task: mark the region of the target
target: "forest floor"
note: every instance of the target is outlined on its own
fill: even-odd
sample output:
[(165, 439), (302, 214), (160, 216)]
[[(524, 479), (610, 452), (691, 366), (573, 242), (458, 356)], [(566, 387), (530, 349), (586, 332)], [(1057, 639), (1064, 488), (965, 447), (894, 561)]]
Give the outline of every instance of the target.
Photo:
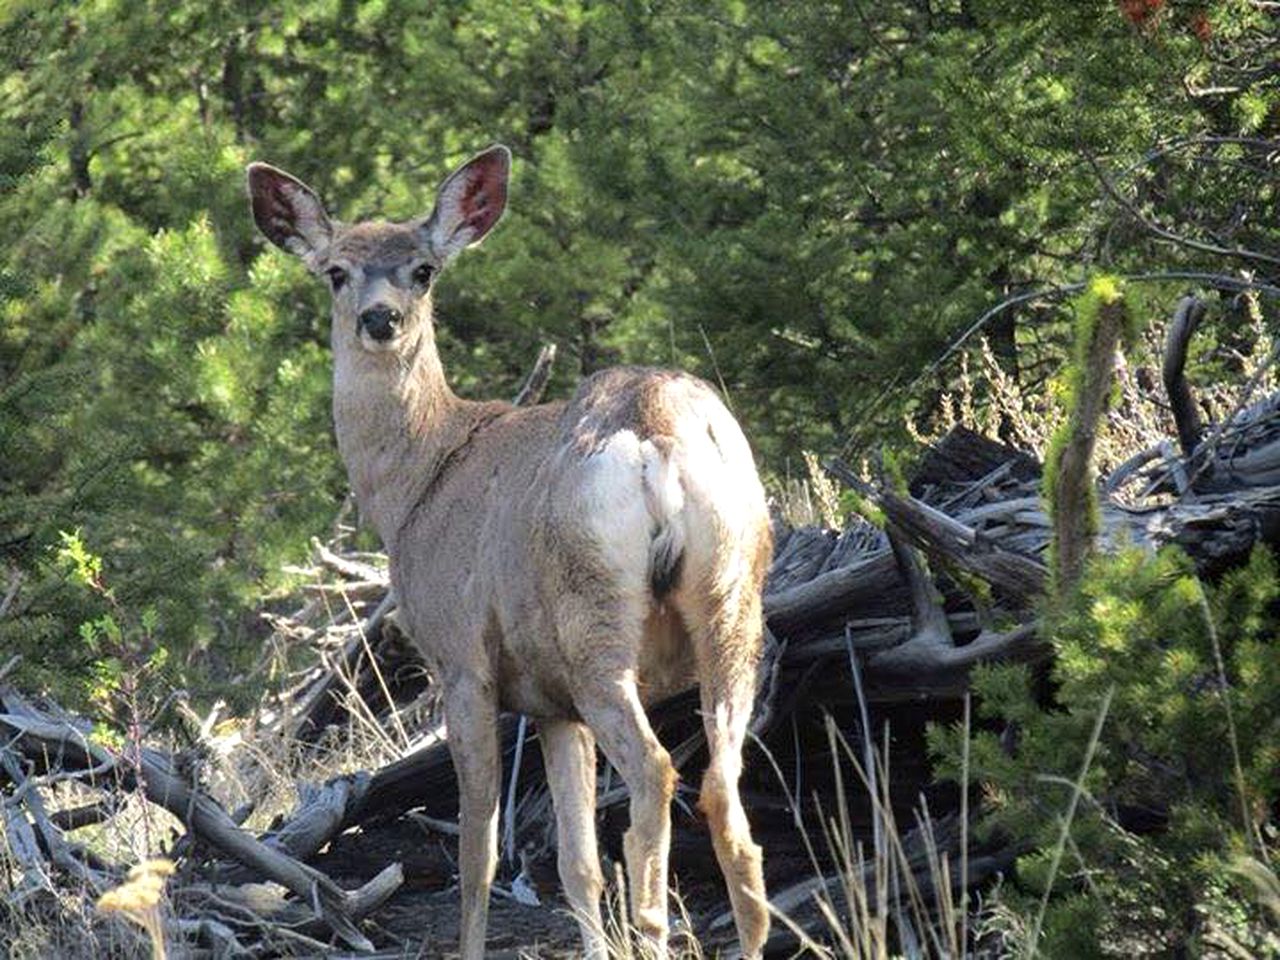
[[(451, 864), (457, 856), (455, 839), (435, 833), (408, 819), (402, 819), (343, 834), (313, 863), (344, 887), (353, 889), (370, 880), (386, 863), (401, 862), (405, 869), (405, 884), (366, 922), (368, 936), (382, 949), (401, 947), (411, 956), (431, 957), (444, 956), (458, 943), (460, 917), (457, 884), (442, 876), (438, 866)], [(541, 904), (527, 905), (501, 895), (491, 896), (487, 942), (490, 952), (507, 951), (511, 957), (566, 958), (574, 956), (579, 944), (578, 928), (552, 883), (540, 883), (537, 890)]]
[[(312, 864), (349, 890), (366, 883), (389, 862), (402, 863), (405, 879), (400, 889), (365, 922), (365, 932), (385, 954), (429, 958), (453, 956), (459, 936), (459, 902), (456, 882), (448, 872), (456, 861), (456, 839), (425, 827), (411, 816), (367, 825), (338, 837)], [(525, 860), (525, 872), (539, 903), (521, 903), (509, 894), (512, 869), (500, 869), (495, 893), (490, 900), (487, 942), (489, 956), (543, 960), (567, 960), (581, 955), (579, 928), (561, 894), (553, 856), (543, 851)], [(704, 862), (711, 843), (699, 819), (678, 815), (673, 826), (675, 851), (672, 868), (672, 883), (680, 913), (672, 915), (672, 949), (677, 958), (715, 956), (715, 950), (702, 951), (687, 935), (704, 936), (706, 919), (727, 913), (730, 905), (717, 879), (699, 875), (697, 865)], [(766, 848), (766, 874), (779, 888), (812, 868), (784, 850), (771, 859)], [(604, 905), (607, 925), (616, 922), (617, 906), (607, 893)], [(681, 885), (681, 859), (693, 883)], [(605, 871), (611, 877), (615, 859), (606, 856)], [(794, 946), (785, 955), (794, 956)]]

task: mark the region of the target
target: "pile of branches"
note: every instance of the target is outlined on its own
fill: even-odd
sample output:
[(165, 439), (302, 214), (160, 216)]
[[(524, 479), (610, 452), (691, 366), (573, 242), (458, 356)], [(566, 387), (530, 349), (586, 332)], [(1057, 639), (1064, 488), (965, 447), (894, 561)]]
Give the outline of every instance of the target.
[[(765, 595), (768, 648), (751, 732), (773, 760), (749, 759), (743, 794), (766, 857), (770, 894), (779, 905), (799, 905), (833, 864), (815, 861), (796, 831), (800, 796), (834, 796), (828, 723), (871, 739), (871, 720), (892, 725), (896, 744), (892, 804), (908, 811), (922, 793), (945, 825), (959, 807), (957, 792), (931, 784), (921, 736), (926, 721), (958, 717), (972, 665), (995, 658), (1041, 661), (1050, 651), (1038, 628), (1038, 602), (1046, 587), (1053, 520), (1045, 512), (1040, 465), (1031, 455), (958, 428), (928, 451), (905, 489), (867, 479), (837, 461), (827, 468), (877, 509), (878, 524), (855, 518), (843, 531), (775, 523), (775, 551)], [(447, 748), (431, 722), (422, 744), (377, 769), (345, 775), (305, 792), (297, 808), (263, 835), (251, 835), (199, 785), (182, 759), (134, 744), (114, 753), (93, 744), (85, 722), (0, 686), (0, 777), (6, 844), (23, 873), (22, 897), (52, 889), (59, 874), (101, 891), (119, 880), (120, 868), (99, 861), (67, 838), (82, 823), (111, 816), (111, 793), (137, 790), (172, 813), (189, 831), (171, 853), (182, 869), (172, 897), (183, 920), (175, 932), (232, 953), (263, 954), (280, 948), (270, 929), (283, 921), (292, 937), (335, 939), (356, 950), (373, 946), (356, 924), (394, 892), (405, 874), (401, 863), (357, 863), (353, 840), (414, 823), (414, 837), (431, 830), (442, 853), (416, 882), (435, 889), (449, 885), (458, 800)], [(1211, 429), (1201, 424), (1183, 373), (1187, 341), (1203, 309), (1190, 297), (1181, 304), (1167, 343), (1164, 379), (1178, 435), (1140, 452), (1098, 481), (1102, 543), (1181, 547), (1211, 577), (1244, 560), (1257, 542), (1280, 543), (1280, 393), (1241, 409)], [(301, 606), (272, 618), (276, 640), (326, 650), (323, 660), (299, 675), (258, 719), (257, 736), (315, 748), (359, 719), (392, 728), (406, 704), (432, 718), (432, 684), (397, 623), (384, 559), (350, 550), (341, 536), (315, 548), (314, 579)], [(683, 777), (676, 801), (674, 870), (705, 946), (729, 944), (733, 934), (708, 838), (696, 820), (689, 788), (706, 753), (695, 693), (656, 704), (650, 715)], [(533, 729), (519, 716), (502, 721), (505, 764), (504, 871), (498, 888), (518, 900), (536, 902), (541, 877), (554, 874), (552, 811)], [(619, 860), (626, 815), (627, 788), (603, 769), (599, 789), (600, 832), (606, 853)], [(74, 777), (102, 794), (90, 819), (77, 810), (47, 811), (43, 796), (49, 783)], [(265, 878), (288, 890), (275, 916), (262, 916), (235, 892)], [(974, 884), (1009, 865), (1017, 850), (971, 849), (965, 881)], [(955, 848), (960, 831), (945, 828), (905, 842)], [(345, 891), (318, 868), (359, 882)]]
[[(8, 685), (0, 685), (0, 772), (4, 790), (0, 802), (7, 851), (20, 876), (7, 898), (7, 907), (18, 912), (56, 905), (61, 885), (70, 881), (79, 892), (96, 897), (125, 882), (128, 864), (111, 863), (67, 835), (110, 819), (118, 812), (120, 798), (136, 794), (168, 812), (185, 826), (187, 832), (166, 851), (167, 859), (192, 866), (181, 872), (169, 892), (175, 916), (168, 918), (166, 936), (174, 941), (201, 941), (220, 956), (251, 956), (248, 942), (267, 953), (302, 944), (323, 949), (332, 935), (356, 950), (372, 951), (372, 944), (356, 925), (398, 889), (404, 877), (399, 864), (389, 864), (356, 890), (345, 890), (303, 860), (329, 840), (335, 825), (360, 792), (361, 778), (333, 782), (308, 796), (281, 836), (258, 837), (239, 826), (249, 811), (228, 812), (197, 784), (188, 758), (134, 743), (112, 750), (98, 741), (91, 724), (50, 704), (33, 702)], [(265, 910), (260, 900), (220, 879), (215, 866), (230, 863), (257, 880), (271, 881), (287, 892)], [(67, 809), (49, 811), (44, 794), (55, 786), (73, 780), (101, 798)]]

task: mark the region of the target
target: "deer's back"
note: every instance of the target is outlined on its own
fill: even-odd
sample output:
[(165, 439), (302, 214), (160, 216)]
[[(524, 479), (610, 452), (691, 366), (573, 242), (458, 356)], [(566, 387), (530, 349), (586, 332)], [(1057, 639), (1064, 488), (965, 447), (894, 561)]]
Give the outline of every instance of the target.
[(689, 375), (639, 368), (615, 368), (587, 378), (569, 402), (522, 408), (492, 406), (464, 449), (459, 450), (410, 517), (393, 548), (393, 574), (414, 635), (436, 668), (480, 672), (499, 686), (505, 706), (536, 715), (573, 715), (567, 680), (591, 658), (614, 655), (626, 659), (636, 641), (620, 621), (639, 615), (676, 670), (685, 654), (681, 627), (654, 597), (650, 569), (655, 506), (645, 477), (655, 458), (684, 457), (689, 446), (702, 446), (729, 471), (745, 472), (759, 489), (744, 438), (710, 387)]

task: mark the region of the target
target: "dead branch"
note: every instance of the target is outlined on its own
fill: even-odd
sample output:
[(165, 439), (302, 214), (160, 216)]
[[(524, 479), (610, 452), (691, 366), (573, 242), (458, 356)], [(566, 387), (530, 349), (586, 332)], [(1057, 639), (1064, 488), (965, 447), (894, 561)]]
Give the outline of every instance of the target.
[(403, 879), (399, 863), (390, 865), (362, 889), (347, 893), (325, 875), (264, 844), (242, 830), (216, 802), (187, 783), (176, 771), (171, 757), (144, 746), (136, 749), (139, 767), (113, 757), (90, 740), (84, 727), (45, 713), (21, 698), (12, 688), (0, 687), (0, 726), (12, 740), (12, 745), (35, 764), (54, 757), (62, 766), (76, 769), (105, 768), (114, 772), (124, 790), (141, 788), (147, 799), (172, 813), (203, 841), (281, 885), (310, 905), (329, 927), (355, 950), (372, 951), (372, 945), (354, 923), (393, 891)]
[(353, 581), (379, 582), (385, 588), (389, 582), (387, 572), (383, 569), (349, 557), (342, 556), (332, 551), (317, 538), (312, 538), (311, 543), (314, 552), (324, 566)]
[[(262, 844), (299, 861), (307, 861), (337, 834), (350, 806), (358, 803), (369, 784), (369, 775), (361, 773), (348, 777), (341, 777), (319, 786), (300, 784), (298, 788), (299, 798), (297, 809), (282, 825), (259, 838)], [(262, 872), (241, 862), (217, 873), (219, 880), (224, 883), (237, 884), (262, 879)]]
[(342, 676), (355, 676), (367, 650), (374, 650), (381, 641), (384, 623), (397, 603), (393, 591), (387, 591), (372, 614), (361, 624), (357, 633), (346, 641), (337, 657), (301, 697), (297, 710), (281, 718), (293, 737), (303, 741), (312, 741), (320, 734), (340, 708)]
[(1167, 333), (1162, 366), (1162, 379), (1175, 420), (1180, 445), (1184, 456), (1193, 457), (1202, 435), (1203, 427), (1188, 383), (1185, 377), (1185, 367), (1190, 341), (1206, 312), (1206, 305), (1197, 297), (1190, 295), (1179, 300)]
[(918, 499), (873, 487), (861, 480), (848, 465), (834, 458), (823, 465), (833, 476), (872, 500), (885, 514), (887, 520), (911, 542), (925, 551), (957, 565), (1002, 591), (1018, 605), (1027, 605), (1042, 592), (1047, 571), (1041, 562), (1020, 552), (1007, 549), (990, 537)]
[(513, 399), (513, 403), (518, 406), (534, 405), (540, 401), (550, 377), (558, 349), (554, 343), (544, 344), (540, 350), (533, 367)]
[(849, 565), (829, 571), (781, 592), (767, 594), (764, 603), (766, 618), (770, 626), (777, 634), (785, 636), (804, 631), (806, 627), (843, 616), (854, 610), (864, 609), (874, 599), (880, 599), (902, 590), (902, 583), (891, 551), (886, 549)]
[(899, 572), (908, 585), (911, 604), (912, 637), (902, 646), (916, 645), (928, 648), (953, 648), (954, 642), (947, 618), (943, 609), (942, 598), (928, 574), (923, 559), (913, 547), (904, 541), (893, 526), (889, 525), (886, 530)]
[[(1131, 201), (1122, 195), (1093, 156), (1086, 153), (1087, 159), (1108, 196), (1142, 227), (1159, 239), (1175, 245), (1223, 257), (1228, 257), (1272, 265), (1280, 265), (1280, 258), (1268, 254), (1239, 247), (1229, 248), (1181, 235), (1162, 226), (1148, 217)], [(1204, 96), (1228, 91), (1218, 89), (1193, 91), (1188, 89), (1192, 96)]]
[[(895, 698), (929, 697), (962, 697), (967, 687), (967, 673), (975, 664), (1000, 660), (1033, 661), (1043, 659), (1049, 651), (1048, 645), (1037, 641), (1037, 624), (1028, 623), (1007, 632), (987, 631), (963, 646), (943, 646), (914, 639), (892, 649), (873, 655), (868, 664), (869, 680)], [(884, 703), (889, 697), (883, 695), (874, 699)]]

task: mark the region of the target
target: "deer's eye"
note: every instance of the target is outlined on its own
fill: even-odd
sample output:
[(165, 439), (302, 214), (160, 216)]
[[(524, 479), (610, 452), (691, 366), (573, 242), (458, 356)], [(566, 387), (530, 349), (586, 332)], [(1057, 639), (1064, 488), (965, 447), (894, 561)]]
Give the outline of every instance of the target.
[(411, 274), (411, 278), (414, 283), (426, 287), (430, 282), (434, 272), (432, 267), (429, 264), (423, 263), (414, 268)]
[(340, 267), (335, 266), (330, 268), (326, 271), (331, 283), (334, 292), (339, 291), (346, 283), (349, 278), (348, 272), (344, 269)]

